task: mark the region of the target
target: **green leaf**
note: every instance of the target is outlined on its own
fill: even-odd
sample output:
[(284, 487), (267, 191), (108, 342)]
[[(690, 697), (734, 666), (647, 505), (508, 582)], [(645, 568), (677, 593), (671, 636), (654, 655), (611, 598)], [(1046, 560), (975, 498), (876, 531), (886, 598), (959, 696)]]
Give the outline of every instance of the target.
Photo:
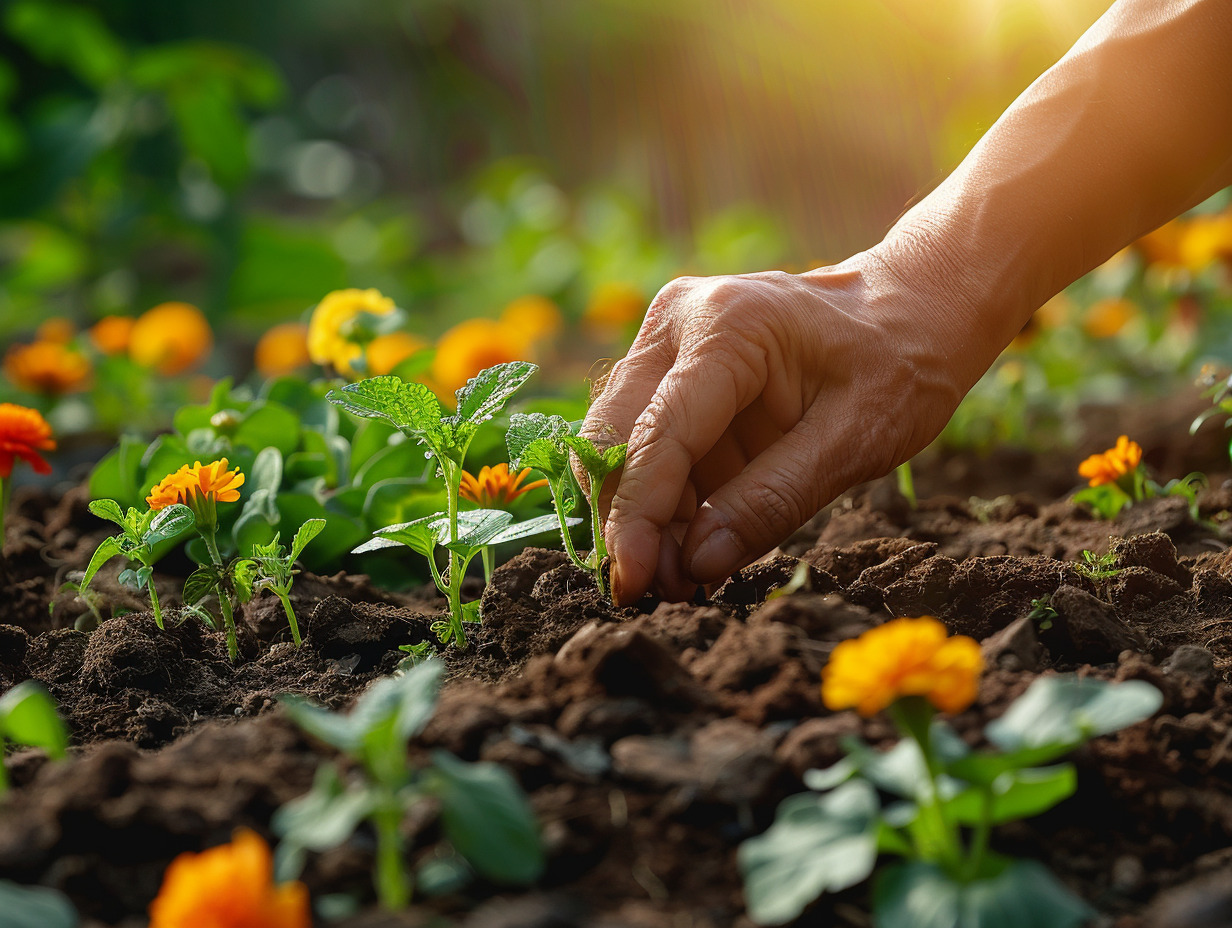
[[(324, 851), (338, 846), (347, 840), (376, 804), (376, 796), (370, 789), (347, 789), (334, 765), (327, 763), (318, 768), (311, 790), (280, 807), (274, 814), (271, 823), (272, 830), (286, 843), (297, 849)], [(281, 866), (279, 876), (284, 880), (298, 877), (298, 871), (287, 874)], [(288, 851), (279, 845), (279, 857)]]
[(559, 478), (569, 470), (569, 448), (564, 442), (564, 438), (570, 434), (570, 425), (562, 417), (540, 413), (525, 414), (515, 413), (510, 418), (510, 424), (506, 434), (506, 443), (511, 469), (516, 470), (529, 467), (539, 471), (550, 478)]
[(450, 419), (456, 426), (465, 423), (477, 425), (493, 417), (538, 369), (537, 365), (524, 361), (514, 361), (495, 365), (479, 372), (455, 392), (457, 413)]
[(426, 557), (431, 557), (432, 553), (439, 542), (440, 526), (443, 519), (447, 521), (447, 516), (439, 512), (408, 522), (395, 524), (377, 530), (373, 539), (354, 549), (352, 553), (362, 553), (396, 545), (404, 545)]
[(250, 469), (245, 482), (245, 488), (248, 494), (263, 489), (276, 494), (282, 483), (284, 454), (279, 448), (265, 444), (257, 454)]
[(1115, 484), (1110, 483), (1094, 487), (1086, 487), (1074, 493), (1071, 498), (1071, 502), (1088, 507), (1098, 517), (1105, 520), (1113, 520), (1127, 506), (1132, 503), (1131, 498)]
[[(917, 743), (913, 738), (903, 738), (889, 751), (877, 751), (855, 737), (842, 741), (848, 755), (830, 768), (806, 771), (803, 780), (810, 789), (821, 790), (831, 789), (858, 773), (883, 790), (900, 796), (916, 798), (929, 781), (926, 765)], [(967, 755), (969, 747), (946, 723), (935, 719), (930, 727), (930, 739), (934, 754), (945, 764)], [(942, 782), (942, 789), (957, 790), (955, 784)]]
[[(559, 531), (559, 521), (556, 515), (549, 514), (534, 518), (512, 525), (500, 532), (489, 540), (488, 544), (493, 546), (523, 539), (546, 533)], [(580, 524), (584, 521), (579, 518), (568, 518), (565, 523), (570, 527)]]
[[(271, 446), (282, 458), (296, 450), (300, 442), (301, 425), (299, 417), (292, 411), (279, 404), (270, 402), (257, 402), (249, 409), (231, 437), (232, 443), (237, 447), (245, 447), (263, 452)], [(268, 486), (265, 475), (256, 475), (254, 467), (254, 475), (250, 475), (250, 479), (257, 479), (260, 486)], [(281, 479), (281, 461), (279, 461), (278, 478)], [(272, 486), (277, 487), (276, 480)]]
[(458, 513), (458, 538), (454, 541), (447, 541), (448, 525), (443, 526), (441, 542), (446, 548), (459, 554), (465, 559), (471, 558), (485, 547), (511, 523), (513, 518), (512, 514), (503, 510), (481, 509)]
[(252, 493), (245, 501), (238, 517), (232, 529), (232, 537), (239, 552), (246, 555), (251, 554), (257, 545), (267, 544), (275, 537), (280, 521), (276, 490), (261, 488)]
[(335, 712), (320, 706), (303, 697), (293, 694), (285, 694), (278, 697), (278, 701), (293, 722), (310, 735), (337, 748), (352, 757), (357, 756), (363, 734), (346, 713)]
[(302, 524), (293, 539), (289, 556), (289, 560), (292, 564), (297, 560), (304, 549), (325, 527), (327, 521), (323, 519), (310, 519)]
[[(1046, 811), (1073, 794), (1077, 787), (1077, 774), (1072, 764), (1061, 764), (1048, 767), (1031, 767), (1006, 772), (994, 779), (988, 788), (991, 793), (990, 820), (993, 825), (1030, 817)], [(983, 788), (967, 788), (944, 802), (950, 816), (961, 824), (976, 825), (983, 821), (984, 815), (985, 792)]]
[(793, 920), (822, 893), (842, 890), (865, 880), (876, 863), (878, 838), (878, 798), (872, 785), (862, 780), (853, 780), (824, 795), (805, 793), (789, 797), (779, 805), (773, 825), (764, 833), (741, 843), (737, 858), (744, 881), (744, 892), (749, 916), (760, 925), (781, 925)]
[(571, 434), (562, 439), (578, 457), (584, 468), (590, 476), (595, 486), (601, 486), (604, 479), (611, 473), (623, 465), (627, 454), (627, 442), (600, 449), (590, 438)]
[(874, 921), (878, 928), (1075, 928), (1097, 914), (1037, 861), (1011, 861), (996, 875), (963, 883), (953, 881), (936, 865), (917, 861), (886, 867), (875, 882), (873, 897)]
[(89, 511), (98, 517), (112, 522), (121, 527), (125, 526), (123, 508), (113, 499), (99, 499), (91, 501), (88, 505)]
[(118, 583), (124, 587), (139, 592), (145, 589), (152, 572), (151, 568), (144, 567), (139, 570), (128, 568), (120, 572), (117, 579)]
[(122, 537), (118, 536), (112, 536), (105, 539), (95, 551), (80, 582), (80, 587), (83, 591), (105, 563), (123, 550)]
[(252, 598), (254, 581), (258, 568), (257, 562), (248, 558), (243, 558), (234, 562), (231, 567), (232, 582), (238, 599), (241, 603), (246, 603)]
[(196, 569), (186, 578), (183, 589), (183, 601), (187, 606), (195, 605), (216, 591), (218, 583), (218, 577), (216, 569), (211, 566), (201, 566)]
[(68, 743), (68, 735), (64, 724), (57, 713), (55, 701), (45, 687), (36, 682), (27, 680), (11, 688), (0, 700), (0, 732), (7, 739), (23, 745), (41, 748), (54, 758), (65, 758)]
[(444, 410), (434, 393), (421, 383), (407, 383), (390, 374), (345, 385), (340, 391), (330, 391), (327, 399), (359, 417), (384, 419), (408, 434), (426, 443), (435, 451), (442, 451), (451, 431), (443, 425)]
[(545, 861), (534, 812), (518, 784), (505, 769), (494, 763), (467, 763), (444, 751), (437, 750), (432, 753), (435, 776), (431, 777), (432, 789), (441, 802), (441, 817), (445, 833), (452, 845), (479, 873), (498, 883), (520, 885), (532, 883), (542, 874)]
[(4, 925), (8, 928), (76, 928), (79, 924), (78, 916), (73, 906), (64, 895), (53, 889), (40, 886), (27, 886), (0, 879), (0, 912), (4, 912)]
[(175, 503), (160, 510), (153, 516), (142, 538), (143, 543), (151, 547), (162, 541), (173, 539), (195, 526), (195, 515), (189, 507), (183, 504)]

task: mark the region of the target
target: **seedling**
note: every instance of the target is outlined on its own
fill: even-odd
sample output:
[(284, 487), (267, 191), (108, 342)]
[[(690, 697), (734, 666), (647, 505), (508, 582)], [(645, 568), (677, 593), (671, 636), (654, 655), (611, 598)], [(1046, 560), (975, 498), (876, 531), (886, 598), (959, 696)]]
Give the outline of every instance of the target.
[(119, 525), (121, 533), (104, 540), (93, 555), (78, 585), (79, 596), (90, 605), (88, 589), (90, 583), (101, 567), (114, 556), (122, 555), (129, 561), (140, 565), (137, 569), (128, 568), (121, 572), (119, 581), (132, 589), (148, 591), (154, 618), (159, 628), (165, 628), (156, 587), (152, 580), (153, 566), (158, 556), (156, 548), (161, 542), (173, 540), (194, 526), (195, 520), (192, 510), (184, 504), (172, 504), (160, 509), (139, 510), (131, 507), (124, 513), (116, 501), (109, 499), (93, 500), (88, 506), (92, 514)]
[(309, 734), (335, 747), (359, 766), (354, 776), (346, 778), (333, 763), (320, 766), (311, 791), (277, 810), (272, 826), (282, 839), (278, 849), (278, 870), (281, 880), (298, 876), (307, 851), (324, 851), (342, 844), (365, 819), (374, 825), (377, 841), (374, 881), (380, 903), (391, 911), (408, 905), (413, 887), (407, 873), (401, 823), (408, 809), (428, 797), (438, 801), (443, 832), (456, 851), (484, 876), (499, 883), (522, 885), (535, 881), (544, 868), (544, 857), (533, 812), (513, 777), (495, 763), (466, 763), (444, 751), (432, 751), (430, 764), (416, 769), (407, 763), (407, 741), (421, 733), (433, 714), (444, 663), (430, 658), (403, 674), (379, 680), (368, 689), (348, 714), (332, 712), (293, 695), (280, 698), (291, 718)]
[(326, 526), (325, 519), (310, 519), (302, 524), (295, 535), (289, 552), (280, 544), (278, 534), (270, 543), (254, 545), (251, 557), (239, 560), (233, 566), (233, 579), (241, 601), (247, 601), (253, 593), (267, 588), (276, 594), (281, 602), (291, 630), (294, 643), (297, 649), (302, 643), (298, 622), (290, 598), (293, 578), (299, 572), (293, 568), (303, 550)]
[[(447, 639), (465, 648), (466, 638), (463, 624), (468, 618), (461, 601), (462, 557), (474, 544), (476, 553), (500, 528), (485, 536), (488, 529), (477, 526), (463, 537), (459, 517), (459, 489), (466, 453), (480, 425), (495, 416), (538, 368), (533, 363), (517, 361), (501, 364), (481, 371), (456, 392), (457, 412), (449, 416), (434, 393), (423, 384), (406, 382), (391, 374), (346, 385), (339, 391), (331, 391), (326, 398), (357, 416), (384, 419), (426, 447), (428, 457), (437, 460), (446, 488), (447, 511), (439, 515), (448, 520), (447, 540), (443, 543), (449, 552), (448, 578), (442, 588), (442, 578), (432, 561), (433, 578), (449, 599), (450, 617)], [(477, 616), (476, 603), (468, 611)]]
[[(41, 748), (52, 758), (58, 760), (65, 758), (68, 744), (68, 734), (64, 724), (57, 714), (55, 701), (44, 687), (36, 682), (27, 680), (14, 686), (0, 698), (0, 757), (6, 742)], [(0, 760), (0, 796), (8, 790), (8, 777), (2, 760)]]
[(918, 501), (915, 489), (913, 472), (910, 461), (906, 461), (896, 467), (895, 474), (897, 488), (912, 510), (918, 509)]
[(1098, 556), (1085, 548), (1081, 553), (1082, 562), (1075, 564), (1075, 570), (1082, 576), (1094, 582), (1100, 582), (1115, 578), (1125, 569), (1116, 567), (1117, 557), (1114, 553), (1110, 552)]
[(1051, 596), (1047, 595), (1031, 601), (1031, 609), (1028, 614), (1028, 618), (1035, 623), (1039, 631), (1046, 631), (1051, 629), (1059, 615), (1056, 609), (1051, 606)]
[[(605, 592), (602, 565), (607, 553), (603, 538), (600, 496), (606, 476), (623, 466), (627, 451), (627, 442), (600, 449), (591, 439), (573, 433), (569, 424), (561, 417), (535, 413), (512, 416), (506, 438), (511, 467), (529, 467), (538, 470), (548, 479), (566, 551), (575, 565), (593, 572), (599, 592)], [(573, 546), (566, 519), (576, 504), (577, 495), (571, 468), (570, 452), (576, 456), (589, 477), (592, 538), (592, 552), (586, 560), (580, 558)]]

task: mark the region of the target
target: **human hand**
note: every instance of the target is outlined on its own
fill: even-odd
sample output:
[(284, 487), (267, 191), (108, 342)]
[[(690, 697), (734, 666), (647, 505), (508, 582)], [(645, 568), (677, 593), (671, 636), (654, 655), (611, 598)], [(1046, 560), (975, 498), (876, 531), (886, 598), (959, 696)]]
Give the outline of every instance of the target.
[(612, 561), (611, 580), (615, 602), (632, 603), (652, 586), (666, 599), (688, 599), (700, 584), (718, 581), (767, 552), (848, 487), (884, 474), (919, 451), (939, 433), (962, 397), (1013, 334), (981, 329), (953, 286), (905, 280), (881, 256), (868, 251), (835, 267), (794, 275), (779, 272), (674, 280), (657, 295), (627, 356), (615, 365), (586, 419), (586, 435), (629, 437), (628, 459), (618, 482), (607, 481), (611, 496), (605, 534)]

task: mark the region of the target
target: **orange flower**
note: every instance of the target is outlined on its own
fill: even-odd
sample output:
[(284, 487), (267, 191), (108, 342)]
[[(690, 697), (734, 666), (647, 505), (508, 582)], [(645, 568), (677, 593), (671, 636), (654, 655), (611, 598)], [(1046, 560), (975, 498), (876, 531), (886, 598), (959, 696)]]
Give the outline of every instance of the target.
[(98, 321), (90, 330), (90, 338), (98, 349), (107, 355), (117, 355), (127, 353), (130, 346), (132, 334), (137, 320), (131, 316), (109, 315)]
[(197, 853), (184, 853), (175, 858), (165, 872), (161, 889), (149, 908), (150, 928), (311, 928), (310, 900), (306, 887), (298, 880), (274, 886), (272, 858), (269, 847), (259, 835), (247, 829), (235, 831), (232, 842)]
[(46, 474), (52, 470), (49, 464), (38, 451), (53, 451), (56, 447), (51, 428), (42, 415), (36, 410), (10, 403), (0, 403), (0, 479), (8, 479), (11, 474), (16, 458), (24, 459), (37, 473)]
[(592, 293), (584, 314), (585, 321), (595, 328), (608, 331), (622, 329), (641, 320), (647, 307), (647, 302), (641, 290), (630, 283), (620, 282), (605, 282), (596, 287)]
[(471, 501), (486, 509), (504, 509), (521, 495), (535, 489), (548, 485), (548, 480), (542, 479), (523, 485), (522, 482), (531, 472), (530, 468), (523, 469), (515, 475), (511, 475), (507, 464), (501, 463), (492, 467), (482, 466), (477, 477), (463, 470), (459, 490), (461, 497)]
[(1100, 339), (1108, 338), (1117, 334), (1131, 321), (1138, 316), (1138, 307), (1131, 301), (1124, 298), (1105, 298), (1094, 303), (1087, 312), (1082, 324), (1087, 334), (1093, 338)]
[(560, 310), (552, 300), (539, 295), (527, 295), (517, 298), (507, 304), (500, 316), (500, 323), (522, 331), (524, 337), (532, 341), (538, 341), (550, 339), (559, 333), (563, 326)]
[(206, 357), (212, 348), (213, 338), (209, 324), (200, 310), (190, 304), (179, 302), (166, 302), (153, 307), (138, 318), (132, 330), (129, 349), (130, 357), (139, 364), (157, 369), (160, 374), (173, 375), (189, 370)]
[(36, 332), (37, 340), (42, 341), (53, 342), (66, 345), (73, 340), (76, 330), (74, 324), (68, 319), (61, 317), (53, 317), (46, 320), (38, 326)]
[(904, 696), (923, 696), (940, 711), (953, 713), (962, 711), (974, 702), (983, 665), (980, 646), (974, 639), (964, 636), (947, 637), (946, 627), (933, 617), (899, 618), (872, 629), (857, 638), (845, 640), (835, 647), (823, 672), (822, 699), (832, 712), (854, 707), (861, 715), (872, 716)]
[(196, 516), (198, 528), (207, 532), (212, 531), (217, 523), (216, 502), (233, 502), (239, 499), (239, 488), (245, 481), (245, 476), (237, 469), (227, 471), (228, 462), (226, 457), (209, 464), (203, 465), (198, 461), (191, 465), (184, 465), (176, 472), (168, 475), (152, 488), (146, 501), (151, 510), (160, 510), (172, 504), (179, 503), (189, 506)]
[(346, 289), (328, 293), (314, 309), (309, 323), (308, 348), (311, 359), (316, 364), (329, 365), (345, 376), (354, 376), (358, 373), (351, 365), (364, 354), (360, 344), (351, 335), (349, 328), (355, 318), (361, 313), (385, 315), (395, 310), (395, 302), (375, 289)]
[(1078, 467), (1079, 474), (1088, 480), (1091, 487), (1117, 482), (1121, 478), (1134, 472), (1140, 464), (1142, 456), (1142, 447), (1135, 442), (1129, 440), (1124, 434), (1118, 437), (1115, 447), (1102, 453), (1089, 456)]
[(1175, 267), (1182, 265), (1181, 246), (1185, 231), (1183, 219), (1174, 219), (1140, 238), (1134, 246), (1142, 253), (1148, 264)]
[(295, 321), (274, 326), (264, 333), (256, 345), (254, 356), (254, 364), (258, 372), (265, 377), (277, 377), (289, 374), (310, 363), (307, 340), (308, 327)]
[(376, 337), (366, 346), (366, 356), (369, 375), (376, 376), (388, 374), (405, 360), (427, 347), (427, 342), (407, 332), (397, 331)]
[(13, 345), (4, 358), (4, 371), (13, 384), (24, 390), (54, 395), (66, 393), (83, 387), (92, 370), (89, 361), (85, 356), (61, 343), (50, 341), (41, 341), (26, 345)]
[(438, 341), (432, 371), (434, 383), (438, 391), (447, 397), (481, 370), (500, 363), (526, 359), (531, 349), (532, 340), (519, 330), (486, 317), (462, 321), (444, 333)]
[(1186, 225), (1179, 244), (1179, 255), (1181, 263), (1195, 273), (1220, 260), (1232, 260), (1232, 212), (1215, 215), (1201, 215), (1193, 217)]

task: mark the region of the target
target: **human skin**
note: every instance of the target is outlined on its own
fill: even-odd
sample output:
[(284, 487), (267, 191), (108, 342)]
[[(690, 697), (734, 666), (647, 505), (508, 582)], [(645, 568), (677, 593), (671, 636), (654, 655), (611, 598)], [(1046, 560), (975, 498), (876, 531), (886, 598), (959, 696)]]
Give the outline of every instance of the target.
[(587, 435), (629, 437), (628, 460), (611, 497), (606, 526), (614, 600), (626, 605), (651, 588), (667, 599), (683, 599), (760, 557), (850, 486), (885, 474), (933, 441), (964, 396), (1040, 304), (1132, 241), (1232, 182), (1232, 2), (1224, 0), (1120, 0), (1005, 112), (951, 175), (902, 217), (879, 244), (837, 265), (794, 275), (779, 272), (673, 280), (657, 294), (626, 357), (614, 366), (585, 423)]

